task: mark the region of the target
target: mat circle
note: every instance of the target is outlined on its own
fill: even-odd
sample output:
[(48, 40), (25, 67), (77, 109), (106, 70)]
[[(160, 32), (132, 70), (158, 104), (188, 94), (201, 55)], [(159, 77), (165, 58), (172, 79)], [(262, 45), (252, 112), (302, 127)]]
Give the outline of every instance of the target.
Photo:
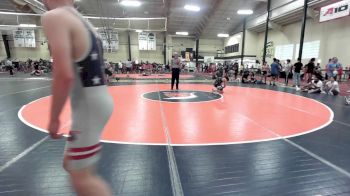
[(198, 102), (205, 102), (217, 100), (222, 98), (222, 95), (210, 92), (202, 91), (182, 90), (178, 90), (180, 91), (158, 91), (146, 93), (142, 95), (143, 98), (156, 101), (168, 102), (172, 102), (176, 103), (183, 102), (191, 103)]
[[(169, 84), (143, 84), (141, 85), (130, 85), (109, 87), (109, 91), (113, 98), (115, 104), (114, 111), (101, 136), (102, 141), (111, 143), (126, 144), (159, 145), (169, 145), (169, 141), (174, 146), (222, 145), (269, 141), (299, 136), (319, 130), (329, 125), (333, 120), (334, 114), (332, 110), (321, 102), (308, 98), (288, 93), (256, 88), (248, 88), (232, 86), (226, 87), (223, 95), (214, 101), (211, 94), (212, 85), (190, 84), (181, 84), (181, 90), (179, 95), (169, 90)], [(22, 122), (35, 129), (46, 132), (49, 121), (52, 96), (47, 96), (29, 103), (21, 108), (18, 115)], [(71, 111), (69, 100), (63, 108), (60, 118), (61, 125), (59, 132), (67, 135), (71, 130)], [(191, 93), (202, 98), (201, 102), (167, 102), (159, 101), (159, 95), (163, 93), (169, 97), (192, 98), (188, 100), (197, 101), (197, 97), (190, 97)], [(154, 101), (143, 97), (151, 95), (155, 96)], [(204, 101), (204, 96), (208, 100), (213, 101)]]

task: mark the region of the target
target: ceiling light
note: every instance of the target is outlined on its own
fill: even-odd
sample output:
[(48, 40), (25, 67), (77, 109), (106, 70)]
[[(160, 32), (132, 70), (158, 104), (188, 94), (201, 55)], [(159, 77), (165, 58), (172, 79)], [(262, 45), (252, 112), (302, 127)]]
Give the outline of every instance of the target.
[(238, 9), (237, 14), (242, 15), (249, 15), (253, 14), (253, 11), (251, 10), (239, 10)]
[(123, 0), (121, 3), (121, 5), (125, 6), (136, 7), (140, 6), (141, 4), (141, 2), (132, 0)]
[(219, 37), (221, 37), (225, 38), (229, 37), (229, 34), (223, 34), (221, 33), (216, 35)]
[(141, 30), (136, 30), (137, 34), (138, 33), (144, 32)]
[(18, 26), (23, 27), (37, 27), (37, 25), (35, 24), (21, 24)]
[(193, 5), (185, 5), (184, 7), (186, 10), (193, 11), (197, 12), (200, 11), (200, 7)]
[(176, 35), (185, 35), (186, 36), (190, 34), (187, 32), (176, 32)]

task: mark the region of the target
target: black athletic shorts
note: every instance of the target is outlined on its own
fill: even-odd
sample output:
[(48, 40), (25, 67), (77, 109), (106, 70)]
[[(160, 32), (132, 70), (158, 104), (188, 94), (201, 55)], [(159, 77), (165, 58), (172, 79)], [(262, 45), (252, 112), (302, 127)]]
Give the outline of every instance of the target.
[(113, 74), (109, 69), (105, 69), (105, 74), (109, 76), (111, 76)]

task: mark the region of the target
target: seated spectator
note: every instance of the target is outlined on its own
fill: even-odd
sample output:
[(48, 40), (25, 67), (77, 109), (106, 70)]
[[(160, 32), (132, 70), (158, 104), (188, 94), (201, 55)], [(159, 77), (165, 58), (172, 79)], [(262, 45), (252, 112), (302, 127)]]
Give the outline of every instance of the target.
[(311, 82), (307, 85), (302, 88), (303, 93), (304, 92), (313, 93), (321, 93), (321, 90), (323, 86), (323, 82), (318, 78), (314, 76)]
[(252, 72), (250, 72), (249, 76), (250, 74), (250, 81), (248, 82), (253, 83), (255, 84), (257, 81), (255, 77), (255, 74)]
[(232, 69), (231, 68), (228, 72), (228, 75), (231, 81), (233, 81), (235, 78), (235, 71)]
[(37, 62), (33, 62), (34, 66), (34, 70), (35, 71), (31, 72), (31, 75), (37, 76), (41, 76), (43, 73), (39, 68), (39, 63)]
[(243, 71), (242, 80), (241, 79), (242, 83), (249, 83), (249, 79), (248, 79), (250, 72), (246, 69)]
[(337, 81), (336, 82), (334, 77), (330, 77), (329, 79), (331, 79), (323, 86), (322, 90), (321, 88), (323, 94), (336, 95), (338, 95), (340, 91), (338, 82)]

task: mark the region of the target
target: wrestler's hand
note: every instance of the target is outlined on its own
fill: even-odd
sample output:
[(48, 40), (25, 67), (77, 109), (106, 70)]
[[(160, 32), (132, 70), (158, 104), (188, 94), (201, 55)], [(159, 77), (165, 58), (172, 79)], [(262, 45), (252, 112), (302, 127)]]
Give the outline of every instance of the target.
[(52, 139), (60, 139), (63, 135), (62, 133), (58, 133), (60, 125), (60, 121), (58, 120), (50, 120), (48, 130), (50, 135)]

